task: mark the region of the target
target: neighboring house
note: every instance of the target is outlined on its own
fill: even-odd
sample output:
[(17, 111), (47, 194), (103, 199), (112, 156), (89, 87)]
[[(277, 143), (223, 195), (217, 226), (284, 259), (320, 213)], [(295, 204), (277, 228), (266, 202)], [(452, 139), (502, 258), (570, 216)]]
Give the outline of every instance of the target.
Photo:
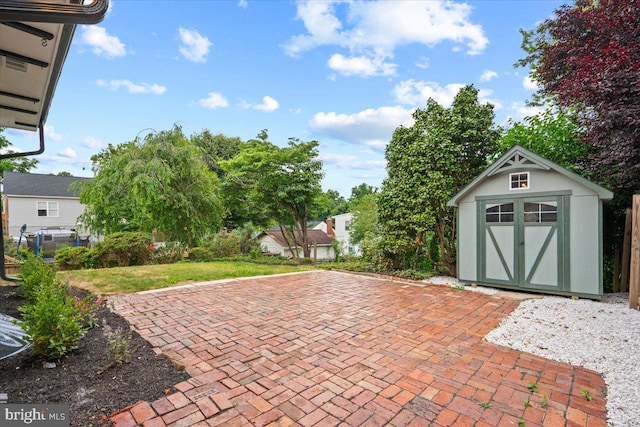
[[(331, 261), (335, 260), (335, 251), (333, 247), (333, 238), (321, 230), (308, 230), (307, 232), (309, 241), (311, 242), (311, 258), (320, 261)], [(280, 230), (275, 230), (271, 229), (260, 233), (257, 237), (259, 243), (267, 253), (290, 258), (294, 257), (285, 240)], [(302, 247), (298, 246), (299, 258), (303, 257)], [(300, 233), (296, 232), (296, 240), (299, 241)]]
[(80, 202), (78, 194), (70, 189), (70, 185), (74, 182), (81, 182), (90, 180), (91, 178), (10, 172), (4, 172), (3, 183), (3, 226), (7, 234), (14, 237), (20, 236), (20, 227), (26, 223), (28, 231), (34, 232), (46, 227), (76, 228), (78, 216), (82, 214), (84, 207)]
[(349, 213), (335, 215), (335, 216), (315, 226), (314, 229), (322, 230), (328, 234), (335, 236), (335, 238), (341, 245), (346, 254), (353, 254), (360, 255), (360, 249), (359, 244), (352, 244), (351, 241), (349, 227), (353, 217), (353, 214)]

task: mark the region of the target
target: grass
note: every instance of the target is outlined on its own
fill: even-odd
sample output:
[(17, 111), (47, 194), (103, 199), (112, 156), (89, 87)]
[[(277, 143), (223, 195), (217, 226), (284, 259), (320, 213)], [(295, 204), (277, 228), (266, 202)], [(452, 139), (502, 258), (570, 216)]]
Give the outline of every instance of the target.
[(305, 271), (313, 269), (313, 266), (264, 265), (244, 262), (226, 262), (190, 263), (184, 263), (127, 267), (65, 271), (57, 273), (68, 280), (71, 285), (80, 288), (85, 289), (97, 295), (107, 295), (136, 292), (146, 290), (163, 288), (193, 282), (276, 274)]

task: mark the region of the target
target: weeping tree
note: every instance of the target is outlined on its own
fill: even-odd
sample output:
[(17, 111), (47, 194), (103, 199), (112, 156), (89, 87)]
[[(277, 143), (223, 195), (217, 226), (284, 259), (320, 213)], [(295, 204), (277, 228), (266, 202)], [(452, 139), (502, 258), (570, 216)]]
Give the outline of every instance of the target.
[(80, 200), (87, 207), (79, 220), (94, 233), (105, 234), (122, 231), (137, 231), (150, 232), (157, 230), (164, 234), (168, 240), (181, 242), (192, 247), (199, 236), (212, 231), (217, 231), (221, 225), (222, 205), (217, 196), (218, 178), (208, 167), (203, 159), (201, 150), (193, 144), (184, 136), (180, 127), (175, 127), (171, 130), (148, 134), (143, 140), (136, 139), (117, 146), (110, 146), (92, 157), (95, 178), (79, 184)]
[[(378, 218), (381, 234), (379, 245), (380, 257), (386, 269), (420, 269), (430, 264), (448, 274), (456, 276), (455, 223), (455, 211), (446, 205), (448, 200), (487, 167), (487, 161), (497, 148), (499, 133), (494, 126), (493, 105), (479, 103), (477, 89), (469, 85), (461, 89), (456, 96), (451, 107), (445, 108), (432, 99), (428, 101), (425, 109), (418, 109), (413, 113), (414, 126), (397, 128), (386, 150), (388, 176), (383, 183), (378, 200)], [(439, 257), (434, 257), (433, 252), (427, 249), (432, 238), (439, 247)]]

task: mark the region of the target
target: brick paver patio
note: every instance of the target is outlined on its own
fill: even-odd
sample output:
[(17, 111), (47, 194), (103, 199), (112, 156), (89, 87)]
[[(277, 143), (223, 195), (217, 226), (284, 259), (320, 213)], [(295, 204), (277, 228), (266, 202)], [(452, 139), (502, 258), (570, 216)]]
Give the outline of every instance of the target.
[(175, 385), (178, 391), (153, 402), (141, 402), (112, 416), (114, 426), (291, 426), (475, 426), (479, 427), (514, 426), (606, 426), (605, 399), (606, 387), (601, 377), (594, 372), (484, 342), (483, 337), (517, 306), (519, 302), (441, 286), (420, 286), (336, 272), (310, 272), (261, 278), (222, 281), (110, 298), (116, 311), (125, 316), (143, 337), (192, 375), (188, 381)]

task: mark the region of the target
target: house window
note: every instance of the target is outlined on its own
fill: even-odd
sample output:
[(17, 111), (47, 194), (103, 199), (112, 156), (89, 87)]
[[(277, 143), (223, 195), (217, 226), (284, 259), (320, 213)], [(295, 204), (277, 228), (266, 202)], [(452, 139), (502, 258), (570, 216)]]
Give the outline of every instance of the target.
[(349, 229), (350, 221), (345, 221), (345, 230), (348, 231)]
[(487, 206), (486, 211), (486, 215), (485, 219), (487, 223), (512, 223), (514, 220), (514, 203), (506, 203), (504, 204), (492, 204)]
[(529, 172), (523, 172), (521, 173), (512, 173), (509, 175), (510, 185), (510, 190), (515, 190), (530, 189), (530, 179)]
[(37, 213), (38, 217), (58, 217), (58, 202), (53, 202), (37, 201)]

